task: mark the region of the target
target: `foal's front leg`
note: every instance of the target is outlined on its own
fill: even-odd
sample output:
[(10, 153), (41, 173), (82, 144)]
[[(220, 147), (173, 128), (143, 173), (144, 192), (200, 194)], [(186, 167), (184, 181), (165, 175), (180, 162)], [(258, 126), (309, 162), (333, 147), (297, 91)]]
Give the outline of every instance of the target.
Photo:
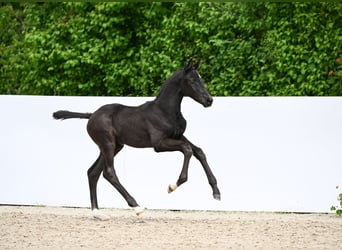
[(189, 160), (193, 154), (199, 160), (202, 165), (208, 179), (210, 186), (212, 187), (214, 200), (220, 200), (220, 192), (217, 185), (217, 181), (208, 164), (204, 153), (201, 148), (198, 147), (193, 144), (186, 138), (183, 135), (180, 140), (166, 139), (162, 141), (159, 146), (154, 149), (158, 152), (167, 151), (179, 151), (183, 152), (184, 156), (184, 160), (182, 170), (178, 180), (175, 184), (170, 184), (168, 187), (168, 193), (172, 192), (178, 187), (182, 184), (187, 181), (188, 175)]
[(171, 139), (167, 138), (159, 142), (157, 146), (154, 147), (154, 148), (156, 152), (176, 151), (180, 151), (184, 154), (184, 159), (182, 169), (179, 177), (176, 183), (174, 184), (170, 184), (168, 187), (168, 193), (170, 193), (173, 191), (182, 184), (187, 181), (188, 177), (188, 173), (189, 163), (190, 159), (193, 154), (192, 148), (190, 143), (182, 137), (180, 140)]
[(213, 191), (213, 195), (214, 199), (219, 200), (220, 200), (221, 197), (220, 192), (217, 185), (217, 181), (207, 162), (206, 157), (202, 149), (196, 146), (186, 139), (189, 143), (190, 144), (193, 151), (194, 155), (200, 162), (203, 167), (204, 170), (208, 179), (208, 181)]

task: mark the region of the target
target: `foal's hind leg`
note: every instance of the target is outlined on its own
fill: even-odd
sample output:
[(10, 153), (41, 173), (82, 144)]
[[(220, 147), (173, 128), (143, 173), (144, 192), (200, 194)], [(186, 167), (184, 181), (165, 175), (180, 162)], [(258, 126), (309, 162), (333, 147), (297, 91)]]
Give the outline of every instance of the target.
[(110, 142), (111, 143), (107, 143), (101, 147), (101, 152), (103, 153), (105, 161), (103, 172), (104, 178), (113, 185), (116, 189), (124, 198), (130, 207), (136, 208), (135, 209), (135, 211), (137, 215), (138, 215), (142, 214), (144, 210), (138, 205), (136, 201), (127, 191), (122, 185), (119, 180), (116, 174), (113, 163), (114, 163), (114, 157), (116, 153), (120, 151), (123, 146), (123, 145), (118, 144)]
[(89, 185), (90, 192), (91, 208), (92, 210), (97, 209), (98, 209), (97, 194), (97, 183), (100, 175), (103, 169), (104, 161), (104, 157), (103, 159), (101, 152), (99, 156), (97, 159), (94, 163), (88, 170), (87, 172)]
[[(92, 210), (97, 209), (98, 209), (97, 194), (97, 183), (100, 175), (105, 165), (104, 157), (103, 156), (101, 152), (99, 156), (97, 159), (94, 163), (88, 170), (87, 175), (88, 173), (88, 179), (90, 192), (91, 206)], [(120, 145), (119, 147), (116, 147), (115, 151), (114, 156), (124, 147)]]
[(100, 175), (103, 169), (104, 163), (104, 159), (101, 153), (94, 163), (88, 170), (87, 175), (88, 173), (88, 177), (90, 192), (91, 206), (94, 218), (96, 218), (102, 220), (109, 220), (110, 218), (109, 216), (104, 214), (100, 213), (98, 209), (97, 196), (97, 183)]

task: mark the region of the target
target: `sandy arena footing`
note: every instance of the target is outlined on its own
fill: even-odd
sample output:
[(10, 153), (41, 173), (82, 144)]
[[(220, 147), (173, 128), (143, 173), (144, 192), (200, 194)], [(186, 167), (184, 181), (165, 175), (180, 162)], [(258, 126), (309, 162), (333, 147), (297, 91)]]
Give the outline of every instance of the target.
[(342, 249), (342, 218), (334, 214), (307, 214), (285, 213), (253, 212), (194, 211), (146, 210), (142, 216), (136, 216), (134, 210), (124, 209), (99, 209), (107, 220), (95, 219), (90, 209), (84, 208), (40, 207), (30, 206), (0, 206), (0, 249), (279, 249)]

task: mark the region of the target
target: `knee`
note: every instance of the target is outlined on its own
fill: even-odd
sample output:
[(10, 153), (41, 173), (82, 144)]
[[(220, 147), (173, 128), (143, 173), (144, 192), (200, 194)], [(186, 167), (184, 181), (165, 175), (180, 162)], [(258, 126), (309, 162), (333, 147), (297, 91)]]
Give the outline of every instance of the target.
[(193, 151), (190, 145), (185, 145), (183, 148), (183, 153), (185, 157), (191, 157), (193, 155)]

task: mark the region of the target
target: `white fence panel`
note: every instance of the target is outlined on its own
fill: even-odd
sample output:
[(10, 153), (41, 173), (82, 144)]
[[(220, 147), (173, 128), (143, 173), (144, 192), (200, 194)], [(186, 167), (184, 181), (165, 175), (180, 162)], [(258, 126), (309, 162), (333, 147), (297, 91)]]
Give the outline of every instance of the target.
[[(182, 161), (182, 154), (178, 152), (157, 154), (151, 149), (134, 149), (126, 146), (115, 159), (116, 170), (123, 184), (142, 206), (153, 209), (196, 209), (266, 211), (329, 212), (330, 206), (336, 204), (337, 192), (334, 187), (342, 183), (342, 98), (336, 97), (215, 97), (213, 106), (206, 109), (188, 98), (184, 99), (182, 110), (188, 124), (186, 135), (191, 141), (202, 148), (206, 153), (208, 161), (218, 180), (223, 200), (219, 202), (212, 198), (212, 192), (200, 165), (194, 157), (190, 162), (189, 181), (171, 194), (166, 194), (167, 185), (176, 181), (181, 169)], [(86, 172), (98, 155), (98, 149), (86, 132), (86, 120), (75, 119), (63, 121), (57, 121), (52, 118), (52, 113), (57, 110), (64, 109), (83, 112), (92, 112), (102, 105), (116, 102), (129, 105), (137, 105), (154, 98), (140, 97), (65, 97), (31, 96), (0, 96), (0, 147), (1, 151), (0, 164), (0, 204), (22, 204), (68, 206), (90, 206), (87, 177)], [(99, 207), (128, 207), (122, 197), (101, 177), (98, 186)]]

